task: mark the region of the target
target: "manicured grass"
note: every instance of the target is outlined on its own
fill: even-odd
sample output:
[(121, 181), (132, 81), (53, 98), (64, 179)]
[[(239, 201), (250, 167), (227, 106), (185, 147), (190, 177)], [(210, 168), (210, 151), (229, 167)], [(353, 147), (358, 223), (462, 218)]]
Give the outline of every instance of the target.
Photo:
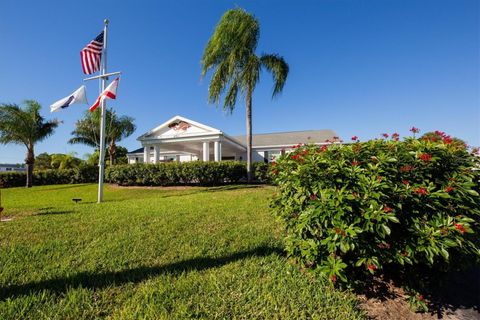
[[(274, 189), (270, 187), (229, 186), (214, 188), (162, 189), (127, 189), (108, 186), (105, 193), (106, 203), (96, 204), (96, 185), (64, 185), (2, 190), (4, 214), (14, 217), (12, 221), (0, 223), (0, 319), (69, 319), (92, 318), (127, 319), (239, 318), (288, 319), (356, 319), (364, 317), (358, 310), (354, 295), (333, 289), (329, 284), (304, 274), (288, 264), (282, 250), (281, 229), (269, 212), (268, 201)], [(83, 198), (82, 203), (74, 204), (71, 198)]]

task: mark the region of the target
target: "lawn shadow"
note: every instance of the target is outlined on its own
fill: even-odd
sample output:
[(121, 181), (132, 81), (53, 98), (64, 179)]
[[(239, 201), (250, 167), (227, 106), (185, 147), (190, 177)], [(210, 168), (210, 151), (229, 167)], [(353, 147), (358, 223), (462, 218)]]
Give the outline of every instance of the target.
[(153, 277), (165, 274), (180, 274), (184, 272), (195, 271), (200, 271), (223, 266), (233, 262), (254, 257), (264, 257), (272, 255), (283, 255), (283, 251), (280, 247), (261, 246), (251, 250), (234, 253), (230, 255), (216, 258), (210, 257), (202, 257), (189, 259), (165, 265), (151, 266), (143, 266), (135, 268), (118, 271), (96, 273), (86, 272), (82, 272), (72, 276), (63, 278), (57, 278), (17, 285), (12, 285), (4, 287), (0, 287), (0, 300), (4, 300), (18, 296), (41, 292), (47, 290), (58, 295), (64, 293), (71, 288), (78, 288), (101, 289), (113, 285), (121, 285), (127, 283), (138, 283)]
[(67, 214), (73, 213), (76, 211), (70, 210), (45, 210), (43, 212), (41, 208), (40, 210), (42, 211), (38, 211), (40, 212), (34, 214), (34, 216), (52, 215), (56, 215)]
[(50, 187), (46, 188), (43, 188), (39, 191), (45, 191), (62, 190), (75, 188), (84, 187), (82, 186), (87, 186), (90, 184), (69, 184), (67, 185), (60, 185), (56, 186), (54, 185)]

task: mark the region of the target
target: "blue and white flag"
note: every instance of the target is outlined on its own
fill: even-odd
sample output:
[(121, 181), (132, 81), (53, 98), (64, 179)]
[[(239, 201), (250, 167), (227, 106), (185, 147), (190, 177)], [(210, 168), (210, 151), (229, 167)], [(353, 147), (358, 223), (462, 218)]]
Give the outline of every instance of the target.
[(68, 107), (73, 104), (78, 103), (88, 104), (86, 96), (86, 89), (85, 85), (82, 85), (82, 86), (70, 95), (54, 103), (50, 106), (51, 112), (55, 112)]

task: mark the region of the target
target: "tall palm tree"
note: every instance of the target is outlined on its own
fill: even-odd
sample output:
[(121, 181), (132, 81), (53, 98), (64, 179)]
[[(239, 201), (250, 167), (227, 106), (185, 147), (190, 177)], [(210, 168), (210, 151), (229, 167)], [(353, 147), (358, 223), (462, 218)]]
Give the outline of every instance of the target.
[(35, 160), (34, 148), (35, 144), (42, 141), (52, 134), (60, 122), (56, 119), (47, 121), (40, 115), (41, 104), (33, 100), (27, 100), (23, 109), (15, 104), (0, 104), (0, 143), (5, 144), (10, 143), (24, 145), (27, 149), (25, 161), (27, 168), (27, 177), (26, 186), (31, 188), (32, 184), (33, 171)]
[[(110, 159), (110, 164), (115, 164), (116, 152), (117, 147), (116, 143), (129, 136), (135, 131), (136, 128), (133, 117), (123, 116), (119, 116), (113, 111), (107, 109), (105, 130), (106, 144), (108, 145), (107, 149)], [(89, 112), (87, 111), (83, 119), (77, 121), (75, 130), (70, 133), (74, 136), (68, 142), (72, 144), (84, 144), (99, 149), (100, 147), (100, 112)]]
[(226, 92), (224, 97), (223, 110), (232, 112), (235, 106), (239, 92), (245, 98), (246, 108), (247, 152), (247, 166), (248, 182), (252, 179), (251, 165), (252, 161), (252, 96), (260, 75), (262, 67), (272, 73), (274, 82), (272, 98), (281, 92), (288, 76), (289, 66), (282, 57), (276, 54), (264, 54), (257, 56), (255, 52), (258, 43), (260, 30), (258, 20), (252, 15), (239, 7), (228, 11), (223, 15), (205, 49), (202, 58), (202, 77), (210, 70), (214, 69), (209, 88), (209, 103), (219, 104), (222, 95)]

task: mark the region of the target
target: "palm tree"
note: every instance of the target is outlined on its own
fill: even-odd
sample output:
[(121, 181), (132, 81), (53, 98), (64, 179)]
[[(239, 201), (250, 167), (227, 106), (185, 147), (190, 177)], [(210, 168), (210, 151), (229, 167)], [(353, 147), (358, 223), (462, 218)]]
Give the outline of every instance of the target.
[[(111, 110), (107, 110), (106, 118), (105, 133), (107, 148), (110, 159), (110, 165), (115, 163), (117, 145), (116, 143), (129, 136), (134, 132), (136, 128), (133, 118), (126, 116), (117, 116), (115, 112)], [(94, 112), (92, 113), (87, 111), (84, 118), (77, 121), (75, 130), (71, 134), (74, 136), (68, 142), (72, 144), (84, 144), (99, 149), (100, 147), (100, 112)]]
[(51, 167), (53, 168), (62, 170), (63, 169), (69, 169), (78, 168), (84, 161), (76, 157), (77, 153), (75, 152), (70, 152), (72, 153), (64, 154), (52, 154), (51, 157)]
[(60, 122), (56, 119), (47, 121), (40, 115), (41, 104), (33, 100), (27, 100), (23, 109), (15, 104), (4, 104), (0, 105), (0, 143), (5, 144), (10, 143), (24, 145), (27, 149), (25, 161), (27, 168), (27, 177), (26, 186), (31, 188), (32, 184), (33, 171), (35, 160), (34, 148), (35, 144), (42, 141), (52, 134)]
[(247, 155), (247, 174), (249, 183), (252, 178), (251, 168), (252, 158), (252, 95), (263, 67), (272, 73), (274, 82), (272, 98), (282, 91), (289, 71), (289, 67), (282, 57), (276, 54), (264, 54), (257, 56), (255, 52), (259, 38), (259, 21), (252, 15), (239, 7), (228, 11), (223, 15), (205, 49), (202, 58), (202, 76), (204, 77), (209, 70), (214, 69), (209, 88), (209, 103), (219, 104), (221, 97), (225, 92), (223, 107), (225, 111), (233, 112), (239, 92), (245, 98), (246, 104)]

